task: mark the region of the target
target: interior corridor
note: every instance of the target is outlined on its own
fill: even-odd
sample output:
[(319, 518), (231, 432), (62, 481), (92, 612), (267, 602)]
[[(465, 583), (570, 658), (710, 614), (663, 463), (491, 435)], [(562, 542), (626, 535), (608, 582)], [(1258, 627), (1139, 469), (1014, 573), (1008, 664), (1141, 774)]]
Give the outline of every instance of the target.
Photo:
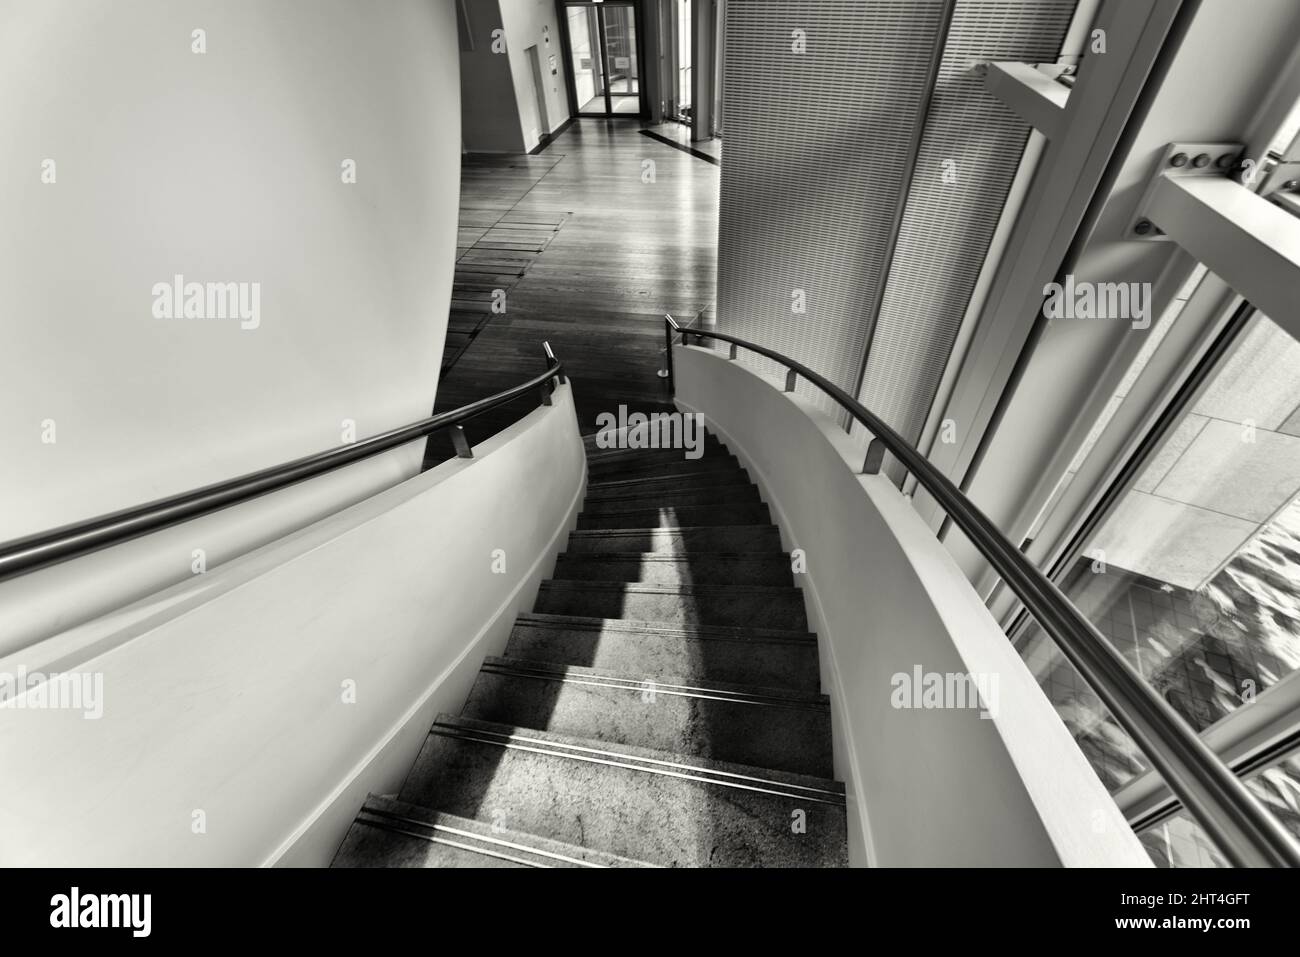
[[(578, 120), (536, 156), (493, 157), (466, 155), (463, 163), (457, 272), (447, 350), (449, 365), (439, 386), (436, 410), (440, 412), (507, 389), (543, 368), (542, 342), (547, 340), (573, 377), (582, 433), (594, 433), (597, 414), (626, 405), (631, 409), (669, 408), (667, 387), (655, 371), (662, 366), (665, 312), (687, 322), (714, 304), (720, 167), (640, 134), (640, 121)], [(466, 427), (472, 443), (483, 439), (535, 408), (535, 397), (528, 396), (508, 407), (484, 415)], [(484, 240), (486, 235), (503, 236), (507, 228), (547, 237), (541, 252), (517, 242)], [(505, 289), (505, 312), (492, 312), (493, 291)]]

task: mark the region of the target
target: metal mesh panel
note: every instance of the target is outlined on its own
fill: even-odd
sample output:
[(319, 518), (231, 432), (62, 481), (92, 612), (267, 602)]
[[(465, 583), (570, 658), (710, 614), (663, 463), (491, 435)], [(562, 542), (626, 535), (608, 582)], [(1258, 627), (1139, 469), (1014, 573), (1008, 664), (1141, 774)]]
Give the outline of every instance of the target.
[[(727, 130), (722, 171), (718, 276), (718, 328), (771, 347), (807, 364), (850, 392), (856, 387), (869, 326), (869, 314), (885, 276), (889, 244), (906, 180), (904, 169), (920, 120), (943, 22), (944, 0), (732, 0), (726, 10), (725, 103)], [(796, 290), (806, 295), (806, 313), (794, 313)], [(807, 51), (792, 51), (802, 30)]]
[(983, 82), (970, 68), (975, 61), (1016, 60), (1034, 63), (1055, 61), (1074, 12), (1076, 0), (958, 0), (948, 33), (914, 173), (859, 396), (860, 400), (910, 441), (919, 439), (1030, 132), (1024, 123), (983, 89)]

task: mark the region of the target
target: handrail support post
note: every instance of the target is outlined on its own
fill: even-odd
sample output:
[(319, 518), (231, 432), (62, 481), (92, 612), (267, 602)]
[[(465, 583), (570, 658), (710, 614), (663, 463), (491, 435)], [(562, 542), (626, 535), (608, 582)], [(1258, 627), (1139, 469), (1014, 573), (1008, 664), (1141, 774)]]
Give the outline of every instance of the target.
[(456, 424), (449, 431), (452, 443), (456, 453), (459, 458), (468, 459), (473, 458), (473, 452), (470, 446), (464, 430), (463, 425)]
[[(549, 341), (543, 341), (543, 348), (546, 358), (548, 369), (553, 369), (560, 365), (560, 364), (553, 351)], [(567, 382), (565, 373), (561, 370), (556, 376), (553, 381), (563, 386)]]
[(665, 339), (665, 367), (661, 375), (667, 379), (670, 394), (675, 394), (675, 383), (673, 353), (673, 336), (674, 322), (671, 315), (665, 315), (664, 319)]
[(887, 447), (877, 438), (873, 437), (867, 445), (862, 474), (869, 475), (875, 475), (880, 473)]

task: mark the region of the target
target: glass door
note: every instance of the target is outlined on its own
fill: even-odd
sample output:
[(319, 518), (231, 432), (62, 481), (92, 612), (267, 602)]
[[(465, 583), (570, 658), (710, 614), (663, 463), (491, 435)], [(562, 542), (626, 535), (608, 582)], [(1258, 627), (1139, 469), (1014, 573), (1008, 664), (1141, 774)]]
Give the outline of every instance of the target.
[(599, 7), (589, 4), (567, 6), (566, 12), (570, 50), (570, 73), (571, 87), (574, 91), (578, 113), (583, 115), (604, 114), (607, 108), (603, 45), (600, 40)]
[(691, 117), (692, 89), (692, 0), (676, 0), (676, 19), (674, 32), (676, 44), (675, 118), (680, 122), (689, 124)]
[(641, 115), (641, 90), (636, 7), (631, 3), (574, 3), (565, 4), (566, 22), (570, 51), (570, 79), (578, 114), (585, 116)]
[(607, 75), (608, 112), (612, 114), (637, 115), (641, 114), (639, 66), (637, 55), (637, 27), (635, 9), (631, 4), (606, 4), (600, 5), (605, 42)]

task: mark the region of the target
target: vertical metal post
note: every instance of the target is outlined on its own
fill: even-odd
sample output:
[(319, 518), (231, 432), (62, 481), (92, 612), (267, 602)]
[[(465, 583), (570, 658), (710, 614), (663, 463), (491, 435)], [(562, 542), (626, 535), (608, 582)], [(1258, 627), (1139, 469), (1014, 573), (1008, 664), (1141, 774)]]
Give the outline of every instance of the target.
[(675, 393), (674, 369), (672, 350), (673, 346), (673, 331), (671, 317), (665, 316), (664, 320), (665, 338), (665, 376), (668, 381), (670, 394)]
[(872, 437), (867, 447), (862, 473), (871, 475), (880, 474), (886, 449), (885, 445), (877, 438)]
[(458, 457), (463, 458), (473, 458), (473, 453), (470, 447), (462, 425), (457, 424), (450, 431), (450, 435), (452, 443)]
[[(560, 364), (554, 353), (548, 341), (544, 341), (543, 346), (548, 368), (554, 368)], [(556, 376), (554, 381), (561, 385), (565, 384), (566, 378), (565, 373), (561, 372)]]
[(738, 357), (738, 346), (734, 343), (729, 344), (729, 352), (728, 356), (729, 360), (736, 360)]
[(797, 373), (792, 369), (787, 371), (784, 391), (788, 393), (794, 392), (797, 380)]

